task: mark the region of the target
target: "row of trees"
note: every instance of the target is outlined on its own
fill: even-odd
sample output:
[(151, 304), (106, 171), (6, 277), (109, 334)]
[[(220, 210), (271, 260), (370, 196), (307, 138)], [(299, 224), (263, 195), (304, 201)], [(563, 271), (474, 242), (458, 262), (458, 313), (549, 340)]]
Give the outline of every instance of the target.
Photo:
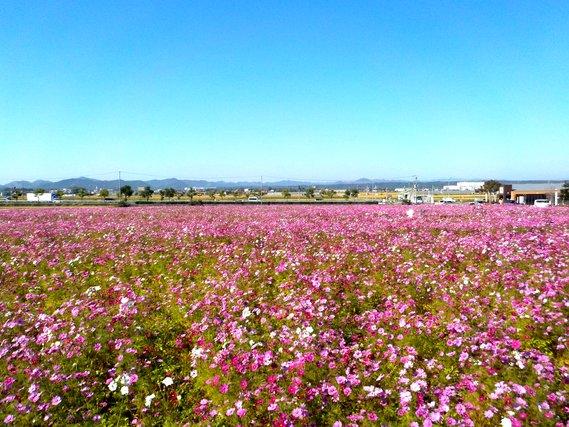
[[(192, 200), (198, 194), (196, 190), (192, 188), (186, 191), (179, 191), (173, 188), (166, 188), (158, 191), (161, 200), (167, 198), (171, 200), (175, 197), (179, 199), (183, 196), (188, 196)], [(137, 192), (137, 195), (147, 200), (147, 201), (156, 193), (151, 187), (147, 186)], [(134, 192), (130, 185), (125, 185), (120, 188), (119, 195), (126, 200), (134, 194)]]
[[(316, 189), (312, 187), (307, 189), (304, 193), (305, 196), (310, 199), (313, 198), (323, 198), (321, 197), (329, 198), (333, 198), (337, 196), (337, 191), (332, 189), (326, 189), (322, 190), (317, 194)], [(357, 198), (359, 194), (359, 191), (356, 187), (351, 189), (346, 189), (343, 194), (343, 198), (347, 199), (351, 197)], [(286, 191), (286, 195), (283, 191), (283, 194), (286, 199), (287, 197), (287, 193), (290, 198), (290, 192)]]
[[(158, 190), (160, 200), (177, 198), (178, 200), (185, 195), (193, 201), (193, 198), (199, 194), (195, 189), (191, 188), (186, 191), (182, 191), (171, 188)], [(332, 189), (324, 189), (319, 192), (313, 187), (309, 187), (304, 192), (304, 196), (309, 199), (328, 198), (333, 198), (337, 196), (337, 191)], [(502, 185), (498, 180), (487, 180), (477, 192), (489, 195), (496, 195)], [(228, 195), (235, 197), (243, 197), (245, 194), (243, 190), (237, 189), (231, 191), (225, 190), (212, 190), (205, 191), (211, 199), (215, 199), (217, 194), (221, 199)], [(119, 196), (125, 200), (134, 195), (135, 193), (130, 185), (125, 185), (120, 187)], [(151, 187), (147, 186), (135, 194), (148, 201), (156, 193)], [(566, 181), (560, 191), (559, 197), (562, 202), (569, 202), (569, 181)], [(81, 199), (90, 194), (85, 188), (80, 187), (72, 188), (72, 193)], [(356, 188), (351, 188), (344, 191), (342, 195), (345, 199), (352, 197), (357, 198), (360, 191)], [(13, 189), (11, 192), (11, 197), (16, 200), (24, 195), (23, 191), (19, 189)], [(108, 198), (110, 193), (108, 189), (101, 189), (97, 195), (102, 198)], [(282, 194), (285, 199), (289, 199), (293, 196), (288, 189), (283, 189)], [(42, 188), (38, 188), (33, 191), (36, 196), (44, 194), (46, 190)], [(55, 194), (61, 199), (65, 193), (61, 190), (57, 190)], [(260, 191), (255, 191), (249, 194), (261, 196), (267, 193)]]
[[(134, 191), (130, 185), (122, 185), (119, 190), (119, 197), (127, 200), (135, 194), (148, 201), (156, 192), (149, 186), (147, 186), (137, 192)], [(182, 191), (171, 188), (166, 188), (158, 191), (161, 200), (177, 198), (178, 200), (185, 195), (191, 200), (199, 194), (193, 187), (186, 191)], [(246, 196), (245, 191), (241, 189), (229, 190), (216, 190), (210, 189), (204, 193), (212, 199), (217, 197), (223, 198), (230, 195), (236, 198)], [(322, 197), (329, 198), (333, 198), (337, 196), (337, 191), (332, 189), (325, 189), (319, 192), (312, 186), (304, 191), (304, 196), (310, 199)], [(70, 192), (81, 199), (92, 193), (82, 187), (75, 187)], [(343, 194), (343, 198), (357, 197), (359, 193), (359, 189), (354, 188), (345, 190)], [(12, 199), (17, 199), (24, 195), (23, 191), (15, 189), (11, 193)], [(108, 189), (101, 189), (97, 195), (103, 199), (109, 197), (110, 193)], [(267, 195), (266, 191), (257, 190), (247, 194), (261, 197), (260, 196)], [(290, 190), (284, 189), (281, 193), (286, 200), (292, 197)], [(36, 196), (46, 193), (45, 189), (39, 188), (33, 191)], [(61, 199), (65, 193), (61, 190), (56, 190), (57, 197)]]
[[(177, 190), (173, 188), (168, 188), (157, 191), (161, 200), (177, 198), (178, 200), (185, 195), (192, 200), (198, 193), (195, 189), (191, 188), (185, 192)], [(228, 195), (235, 197), (241, 197), (245, 195), (244, 191), (238, 189), (231, 191), (222, 190), (218, 191), (211, 189), (204, 193), (212, 199), (218, 197), (223, 198)], [(319, 193), (312, 187), (305, 190), (304, 195), (309, 199), (321, 196), (328, 198), (334, 198), (337, 194), (337, 190), (323, 190)], [(141, 190), (136, 194), (148, 201), (156, 192), (148, 186)], [(134, 194), (133, 189), (128, 185), (120, 187), (120, 195), (126, 200)], [(357, 197), (359, 193), (358, 189), (354, 188), (345, 190), (343, 198)], [(283, 198), (288, 199), (292, 197), (291, 192), (287, 189), (282, 191)], [(261, 196), (267, 192), (257, 191), (252, 191), (250, 195)]]

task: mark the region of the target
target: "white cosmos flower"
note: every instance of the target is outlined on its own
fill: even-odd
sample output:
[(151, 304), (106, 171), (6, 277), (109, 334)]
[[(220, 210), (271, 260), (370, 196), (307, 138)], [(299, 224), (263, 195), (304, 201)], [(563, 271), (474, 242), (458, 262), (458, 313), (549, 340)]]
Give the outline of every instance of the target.
[(407, 214), (408, 218), (412, 218), (414, 215), (414, 210), (410, 208), (406, 212), (406, 216)]
[(125, 373), (124, 372), (120, 378), (120, 383), (123, 385), (129, 385), (130, 383), (130, 376)]
[(203, 355), (204, 351), (199, 347), (193, 347), (191, 353), (192, 358), (199, 358)]
[(129, 387), (127, 386), (122, 386), (120, 390), (121, 395), (127, 395), (129, 392)]
[(151, 404), (153, 399), (155, 398), (155, 394), (152, 394), (145, 397), (145, 405), (146, 407), (150, 407)]
[(114, 379), (113, 381), (111, 381), (108, 385), (109, 390), (111, 391), (115, 391), (117, 388), (117, 384)]
[(166, 377), (162, 380), (162, 384), (163, 384), (167, 387), (173, 384), (173, 381), (171, 377)]
[(412, 400), (412, 396), (410, 392), (405, 390), (405, 391), (400, 392), (400, 399), (401, 403), (408, 403)]
[(501, 419), (501, 426), (504, 427), (512, 427), (512, 423), (510, 419), (505, 417)]

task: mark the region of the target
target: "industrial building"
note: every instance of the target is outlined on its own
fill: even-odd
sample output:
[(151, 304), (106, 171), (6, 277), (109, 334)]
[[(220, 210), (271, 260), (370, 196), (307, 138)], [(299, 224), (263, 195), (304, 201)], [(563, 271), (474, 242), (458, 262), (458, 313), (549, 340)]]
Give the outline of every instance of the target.
[(476, 182), (464, 181), (462, 182), (457, 182), (456, 185), (447, 185), (443, 186), (443, 191), (453, 191), (470, 192), (474, 192), (479, 189), (484, 185), (484, 182)]
[(54, 194), (50, 192), (44, 192), (46, 193), (37, 194), (32, 192), (26, 194), (26, 200), (32, 202), (52, 202), (56, 200), (56, 198)]

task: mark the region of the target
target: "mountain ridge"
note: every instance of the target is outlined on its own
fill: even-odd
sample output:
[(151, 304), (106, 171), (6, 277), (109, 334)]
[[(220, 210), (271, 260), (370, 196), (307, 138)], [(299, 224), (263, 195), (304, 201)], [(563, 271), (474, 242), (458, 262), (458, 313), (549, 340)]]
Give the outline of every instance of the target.
[[(404, 185), (410, 185), (413, 180), (392, 179), (377, 179), (361, 178), (354, 180), (321, 181), (299, 180), (284, 180), (268, 182), (254, 181), (214, 181), (194, 179), (181, 179), (173, 177), (164, 179), (140, 180), (125, 179), (120, 181), (120, 185), (129, 185), (135, 189), (139, 187), (149, 186), (154, 189), (172, 188), (179, 190), (190, 187), (218, 189), (229, 188), (258, 188), (262, 186), (266, 188), (281, 188), (304, 187), (308, 186), (345, 188), (351, 186), (377, 186), (381, 188), (393, 188)], [(0, 189), (7, 189), (11, 188), (30, 189), (42, 188), (46, 190), (68, 189), (82, 187), (90, 191), (103, 188), (112, 189), (119, 189), (119, 180), (102, 180), (84, 177), (62, 179), (58, 181), (40, 180), (29, 181), (25, 180), (14, 181), (4, 184), (0, 184)], [(454, 178), (442, 180), (417, 181), (421, 187), (436, 185), (444, 185), (461, 180)], [(560, 182), (564, 180), (501, 180), (502, 183), (534, 183)], [(471, 180), (475, 182), (484, 180)]]

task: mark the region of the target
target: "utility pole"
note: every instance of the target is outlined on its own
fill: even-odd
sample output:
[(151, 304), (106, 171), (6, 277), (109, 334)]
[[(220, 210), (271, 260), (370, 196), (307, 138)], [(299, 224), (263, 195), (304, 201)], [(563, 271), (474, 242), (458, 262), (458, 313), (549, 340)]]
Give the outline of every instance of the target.
[(118, 171), (118, 195), (120, 201), (121, 193), (121, 171)]

